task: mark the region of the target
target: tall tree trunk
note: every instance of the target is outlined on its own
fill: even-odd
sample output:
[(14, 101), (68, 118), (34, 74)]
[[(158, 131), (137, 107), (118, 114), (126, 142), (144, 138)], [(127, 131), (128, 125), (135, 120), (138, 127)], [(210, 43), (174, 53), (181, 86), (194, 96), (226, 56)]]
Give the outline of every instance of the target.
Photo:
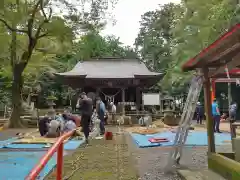
[[(17, 51), (16, 47), (17, 43), (17, 33), (13, 31), (12, 33), (11, 50), (11, 63), (13, 75), (12, 86), (12, 113), (9, 122), (9, 127), (12, 128), (17, 128), (22, 127), (21, 118), (20, 120), (21, 110), (21, 105), (22, 100), (21, 95), (22, 79), (22, 75), (23, 71), (21, 64), (17, 64)], [(16, 27), (15, 23), (13, 23), (13, 27)]]
[(19, 128), (23, 127), (22, 122), (20, 116), (21, 116), (22, 104), (21, 94), (22, 78), (22, 71), (20, 67), (16, 65), (13, 70), (13, 74), (12, 91), (12, 114), (11, 114), (9, 127), (12, 128)]

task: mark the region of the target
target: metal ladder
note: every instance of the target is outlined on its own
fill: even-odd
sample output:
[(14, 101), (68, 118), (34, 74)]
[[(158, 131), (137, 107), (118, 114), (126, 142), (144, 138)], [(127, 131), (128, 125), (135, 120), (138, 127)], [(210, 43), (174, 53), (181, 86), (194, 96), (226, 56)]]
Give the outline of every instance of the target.
[(182, 154), (182, 150), (187, 138), (190, 126), (195, 112), (196, 106), (197, 103), (200, 95), (201, 89), (202, 91), (203, 80), (202, 76), (198, 75), (196, 75), (192, 80), (188, 95), (186, 100), (181, 118), (178, 129), (177, 130), (174, 142), (173, 149), (170, 153), (169, 158), (169, 160), (165, 170), (167, 171), (171, 171), (173, 167), (177, 164), (179, 164), (180, 158)]

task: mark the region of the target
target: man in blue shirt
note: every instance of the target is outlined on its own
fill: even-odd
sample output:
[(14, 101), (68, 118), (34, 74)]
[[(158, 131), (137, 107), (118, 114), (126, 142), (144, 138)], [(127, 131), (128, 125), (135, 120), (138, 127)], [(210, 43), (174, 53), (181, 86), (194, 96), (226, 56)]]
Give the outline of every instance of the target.
[(214, 132), (216, 132), (221, 133), (219, 128), (220, 124), (220, 113), (218, 105), (216, 100), (215, 98), (212, 104), (212, 114), (214, 122)]

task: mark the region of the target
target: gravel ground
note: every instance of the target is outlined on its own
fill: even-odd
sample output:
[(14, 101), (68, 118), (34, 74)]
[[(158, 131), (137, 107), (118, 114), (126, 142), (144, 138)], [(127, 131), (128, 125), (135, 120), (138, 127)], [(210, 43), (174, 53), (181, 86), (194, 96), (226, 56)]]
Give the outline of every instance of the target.
[[(111, 141), (101, 140), (91, 140), (89, 145), (85, 146), (85, 145), (79, 148), (71, 155), (66, 156), (64, 160), (64, 170), (63, 179), (66, 180), (127, 180), (138, 180), (137, 170), (135, 168), (133, 158), (130, 157), (131, 154), (128, 150), (128, 145), (126, 142), (126, 136), (122, 135), (115, 135), (115, 139)], [(45, 179), (51, 180), (56, 178), (54, 172)]]
[[(68, 176), (74, 169), (78, 169), (71, 178), (67, 178), (70, 180), (102, 180), (100, 179), (113, 180), (119, 179), (126, 180), (183, 180), (176, 172), (170, 174), (164, 173), (165, 166), (167, 165), (169, 152), (170, 152), (171, 148), (167, 147), (143, 148), (139, 148), (137, 147), (128, 133), (124, 133), (124, 136), (114, 136), (116, 137), (115, 141), (93, 140), (89, 146), (79, 148), (72, 155), (65, 158), (64, 166), (64, 176)], [(194, 170), (203, 169), (207, 169), (207, 147), (201, 147), (185, 147), (183, 150), (183, 155), (180, 162), (180, 168), (188, 168)], [(224, 152), (231, 152), (231, 146), (225, 145), (217, 148), (217, 151)], [(46, 179), (54, 179), (53, 173), (52, 175)]]
[[(165, 166), (167, 165), (170, 149), (172, 148), (166, 147), (141, 148), (137, 147), (133, 142), (129, 134), (128, 137), (129, 147), (133, 157), (135, 157), (137, 161), (137, 167), (139, 176), (141, 180), (181, 180), (182, 178), (175, 172), (170, 174), (164, 173)], [(184, 169), (186, 168), (194, 170), (207, 169), (207, 146), (196, 146), (194, 147), (184, 147), (183, 154), (181, 159), (179, 168)], [(221, 146), (217, 146), (216, 149), (217, 152), (231, 152), (231, 145), (225, 145)]]

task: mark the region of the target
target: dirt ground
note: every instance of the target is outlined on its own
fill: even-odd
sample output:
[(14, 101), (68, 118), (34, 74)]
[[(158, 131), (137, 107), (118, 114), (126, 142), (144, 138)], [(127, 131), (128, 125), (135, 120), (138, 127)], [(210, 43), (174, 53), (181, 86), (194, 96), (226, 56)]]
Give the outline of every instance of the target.
[[(120, 135), (115, 135), (114, 140), (94, 140), (90, 141), (90, 144), (86, 146), (84, 145), (76, 150), (73, 154), (66, 156), (64, 162), (64, 172), (63, 179), (66, 180), (104, 180), (102, 179), (109, 180), (137, 180), (138, 178), (137, 171), (135, 167), (135, 163), (133, 158), (131, 156), (131, 152), (130, 154), (126, 138), (124, 134)], [(55, 179), (55, 173), (53, 172), (47, 179), (51, 180)]]
[[(122, 135), (115, 135), (115, 140), (111, 141), (101, 140), (92, 140), (88, 146), (83, 146), (78, 149), (72, 154), (65, 157), (64, 166), (64, 180), (100, 180), (104, 179), (109, 180), (178, 180), (183, 180), (176, 172), (169, 174), (163, 172), (167, 164), (170, 150), (171, 152), (171, 147), (140, 148), (136, 146), (128, 132), (126, 132)], [(207, 169), (207, 147), (201, 146), (184, 147), (183, 151), (183, 155), (180, 162), (181, 166), (179, 168), (183, 169), (186, 168), (194, 170), (203, 169)], [(228, 145), (216, 147), (218, 152), (230, 152), (232, 148)], [(54, 172), (47, 179), (51, 180), (55, 179)]]
[(1, 140), (6, 140), (13, 137), (16, 137), (16, 134), (19, 133), (28, 133), (33, 132), (37, 130), (37, 128), (24, 128), (20, 129), (5, 129), (1, 131), (0, 132), (0, 140), (3, 141)]

